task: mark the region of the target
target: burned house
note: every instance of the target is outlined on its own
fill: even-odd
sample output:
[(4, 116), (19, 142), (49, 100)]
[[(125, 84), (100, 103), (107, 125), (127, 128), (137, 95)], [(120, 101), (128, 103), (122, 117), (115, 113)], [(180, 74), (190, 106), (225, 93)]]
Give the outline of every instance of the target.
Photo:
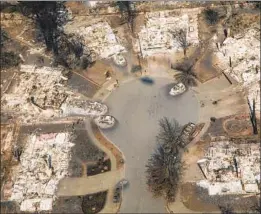
[(35, 66), (31, 65), (22, 65), (19, 74), (16, 79), (12, 81), (9, 88), (3, 96), (2, 99), (1, 106), (2, 112), (4, 112), (15, 116), (17, 120), (23, 123), (27, 123), (45, 118), (50, 118), (58, 115), (60, 106), (66, 99), (68, 95), (67, 91), (63, 85), (66, 82), (67, 78), (62, 75), (62, 70), (58, 68), (44, 67), (39, 68)]
[(16, 202), (20, 206), (20, 210), (25, 212), (46, 211), (52, 210), (53, 203), (56, 197), (57, 186), (60, 180), (69, 174), (68, 169), (71, 156), (71, 149), (74, 145), (72, 142), (72, 133), (62, 132), (60, 133), (51, 133), (33, 134), (28, 137), (25, 147), (20, 159), (20, 164), (14, 167), (12, 171), (12, 178), (9, 182), (11, 185), (5, 190), (9, 191), (8, 200)]
[(210, 146), (207, 151), (204, 158), (198, 161), (198, 165), (204, 176), (206, 179), (199, 182), (197, 184), (208, 189), (210, 195), (220, 194), (238, 194), (257, 193), (259, 192), (260, 178), (260, 145), (252, 143), (248, 144), (240, 144), (227, 140), (219, 141), (211, 142)]

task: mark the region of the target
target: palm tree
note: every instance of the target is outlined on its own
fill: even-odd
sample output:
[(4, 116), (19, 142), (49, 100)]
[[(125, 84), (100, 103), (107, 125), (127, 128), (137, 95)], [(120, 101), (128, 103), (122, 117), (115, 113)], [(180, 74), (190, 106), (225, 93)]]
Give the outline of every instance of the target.
[(192, 69), (194, 65), (189, 66), (191, 67), (186, 68), (183, 66), (177, 66), (175, 69), (179, 71), (174, 75), (174, 77), (178, 82), (182, 82), (186, 87), (193, 87), (197, 86), (197, 80), (196, 82), (197, 76)]

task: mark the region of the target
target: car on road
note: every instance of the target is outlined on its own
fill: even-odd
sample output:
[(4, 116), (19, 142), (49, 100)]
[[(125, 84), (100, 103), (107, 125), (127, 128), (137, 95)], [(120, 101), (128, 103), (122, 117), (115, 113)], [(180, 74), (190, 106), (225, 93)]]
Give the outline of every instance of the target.
[(169, 93), (170, 95), (174, 96), (179, 95), (185, 92), (186, 91), (186, 87), (183, 83), (179, 82), (181, 83), (176, 83), (171, 89)]
[(124, 179), (122, 179), (122, 180), (118, 182), (116, 186), (119, 187), (123, 187), (123, 188), (127, 186), (129, 184), (128, 180)]
[(123, 189), (124, 188), (129, 184), (128, 180), (124, 179), (120, 180), (116, 185), (116, 187), (114, 191), (113, 202), (115, 203), (119, 203), (121, 198), (121, 196)]

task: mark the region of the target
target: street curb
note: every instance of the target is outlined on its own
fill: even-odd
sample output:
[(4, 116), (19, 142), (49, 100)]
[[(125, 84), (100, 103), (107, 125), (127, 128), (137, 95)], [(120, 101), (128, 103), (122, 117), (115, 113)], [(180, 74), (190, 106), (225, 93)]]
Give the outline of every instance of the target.
[[(91, 126), (91, 131), (92, 131), (94, 136), (101, 145), (105, 147), (108, 151), (109, 153), (110, 151), (115, 158), (116, 162), (116, 169), (119, 170), (124, 169), (125, 162), (125, 158), (122, 151), (113, 143), (104, 136), (104, 135), (96, 124), (95, 125), (93, 121), (90, 122)], [(123, 163), (119, 162), (117, 162), (117, 158), (119, 158), (119, 160), (123, 160)], [(115, 151), (116, 151), (117, 154), (116, 155), (112, 152)], [(107, 143), (101, 143), (101, 141), (105, 141)], [(99, 136), (98, 138), (96, 135), (97, 133)], [(109, 148), (110, 146), (114, 148)]]

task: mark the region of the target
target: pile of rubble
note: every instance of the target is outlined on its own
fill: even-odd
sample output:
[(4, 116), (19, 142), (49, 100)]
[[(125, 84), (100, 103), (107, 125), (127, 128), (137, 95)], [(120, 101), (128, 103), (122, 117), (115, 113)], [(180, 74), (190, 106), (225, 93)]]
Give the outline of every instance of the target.
[(146, 23), (138, 35), (138, 40), (133, 44), (135, 52), (139, 53), (141, 50), (143, 58), (151, 55), (159, 53), (166, 53), (175, 51), (182, 50), (178, 42), (173, 39), (173, 36), (170, 32), (181, 29), (186, 31), (187, 41), (190, 44), (194, 45), (199, 43), (198, 36), (198, 29), (197, 16), (200, 10), (196, 9), (191, 9), (184, 11), (174, 10), (168, 11), (152, 12), (146, 13)]
[(74, 33), (79, 35), (82, 36), (88, 49), (94, 52), (98, 58), (107, 59), (108, 59), (115, 55), (126, 51), (124, 47), (120, 44), (119, 38), (115, 35), (112, 29), (108, 23), (104, 21), (99, 21), (95, 23), (91, 23), (84, 21), (80, 22), (76, 20), (72, 21), (74, 22), (68, 24), (65, 28), (66, 32), (69, 33)]
[(21, 73), (18, 79), (14, 80), (7, 92), (3, 95), (2, 99), (1, 106), (2, 111), (16, 116), (22, 122), (26, 123), (45, 118), (47, 119), (58, 115), (60, 106), (66, 99), (69, 94), (62, 85), (66, 82), (67, 78), (62, 76), (62, 70), (58, 68), (45, 67), (37, 68), (36, 66), (28, 65), (21, 65)]
[(108, 107), (103, 104), (82, 99), (77, 99), (73, 91), (67, 90), (66, 85), (68, 78), (62, 75), (62, 70), (58, 68), (44, 67), (37, 68), (36, 66), (30, 65), (21, 65), (21, 73), (18, 79), (14, 80), (7, 92), (3, 95), (1, 105), (1, 111), (13, 116), (21, 123), (32, 123), (42, 121), (47, 121), (53, 118), (57, 118), (65, 116), (70, 116), (77, 115), (94, 117), (106, 114)]
[(97, 102), (84, 100), (79, 100), (71, 99), (64, 103), (63, 103), (61, 107), (63, 117), (64, 116), (69, 116), (78, 115), (94, 117), (106, 114), (108, 110), (108, 107), (105, 105)]
[(70, 158), (70, 150), (74, 145), (71, 141), (71, 133), (49, 133), (51, 134), (31, 135), (24, 151), (21, 156), (20, 164), (14, 169), (13, 173), (14, 173), (13, 177), (14, 183), (10, 199), (19, 203), (21, 211), (29, 212), (42, 211), (49, 211), (52, 209), (52, 205), (55, 198), (55, 194), (59, 181), (63, 178), (68, 175), (68, 169)]
[(206, 180), (198, 181), (198, 185), (208, 189), (209, 195), (236, 194), (259, 193), (258, 185), (260, 184), (260, 144), (237, 144), (227, 140), (222, 141), (212, 142), (206, 153), (205, 158), (198, 161), (198, 164)]
[[(260, 81), (260, 37), (259, 32), (253, 29), (249, 29), (244, 35), (238, 35), (233, 38), (230, 37), (226, 39), (221, 47), (215, 52), (217, 57), (219, 60), (218, 66), (238, 82), (249, 92), (248, 97), (256, 97), (256, 103), (259, 104), (256, 109), (260, 111), (260, 86), (258, 82)], [(253, 90), (253, 87), (258, 90)], [(229, 62), (231, 58), (231, 63)]]

